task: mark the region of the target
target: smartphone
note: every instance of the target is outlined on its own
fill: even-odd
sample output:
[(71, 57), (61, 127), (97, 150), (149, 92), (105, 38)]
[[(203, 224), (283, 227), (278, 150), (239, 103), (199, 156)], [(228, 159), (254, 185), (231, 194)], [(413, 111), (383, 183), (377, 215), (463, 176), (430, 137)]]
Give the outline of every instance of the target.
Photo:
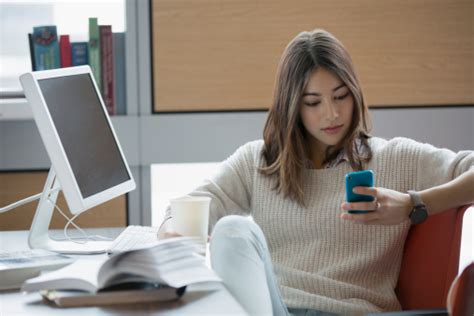
[[(374, 185), (374, 174), (372, 170), (365, 170), (361, 171), (353, 172), (346, 174), (345, 178), (346, 190), (346, 200), (349, 202), (369, 202), (374, 200), (373, 196), (357, 194), (353, 192), (353, 188), (358, 186), (373, 187)], [(372, 211), (362, 210), (349, 210), (348, 213), (354, 214), (367, 213)]]

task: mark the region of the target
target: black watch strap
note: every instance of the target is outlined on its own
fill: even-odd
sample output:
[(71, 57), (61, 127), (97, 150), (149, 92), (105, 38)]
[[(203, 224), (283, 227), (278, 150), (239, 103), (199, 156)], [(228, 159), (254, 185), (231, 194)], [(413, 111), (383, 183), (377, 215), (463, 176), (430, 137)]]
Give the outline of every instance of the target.
[(409, 194), (412, 201), (415, 207), (423, 205), (423, 206), (425, 205), (422, 200), (420, 194), (419, 194), (415, 191), (410, 190), (406, 192)]
[(406, 192), (410, 195), (410, 197), (414, 206), (409, 216), (412, 223), (413, 224), (419, 224), (423, 222), (427, 219), (428, 215), (427, 209), (426, 206), (422, 200), (420, 195), (419, 193), (415, 191), (410, 190)]

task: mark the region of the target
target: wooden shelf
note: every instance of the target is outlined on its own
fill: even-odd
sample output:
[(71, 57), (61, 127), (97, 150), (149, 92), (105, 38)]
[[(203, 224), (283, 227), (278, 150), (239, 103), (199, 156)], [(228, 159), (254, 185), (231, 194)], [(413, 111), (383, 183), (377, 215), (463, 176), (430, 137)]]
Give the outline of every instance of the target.
[(5, 121), (12, 120), (10, 121), (19, 120), (29, 120), (33, 119), (33, 115), (31, 110), (26, 99), (24, 98), (6, 98), (4, 99), (0, 99), (0, 121)]
[[(5, 99), (0, 99), (0, 121), (9, 121), (30, 120), (34, 120), (33, 114), (26, 99), (27, 98), (7, 98)], [(126, 115), (115, 115), (111, 117), (113, 121), (117, 120), (124, 121), (128, 116)], [(130, 117), (135, 117), (134, 115)]]

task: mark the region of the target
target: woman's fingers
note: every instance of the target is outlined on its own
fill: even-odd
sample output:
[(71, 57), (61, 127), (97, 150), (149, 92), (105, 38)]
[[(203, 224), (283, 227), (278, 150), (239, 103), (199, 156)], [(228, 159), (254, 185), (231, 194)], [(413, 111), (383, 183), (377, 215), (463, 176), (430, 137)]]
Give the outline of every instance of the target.
[[(358, 194), (369, 195), (374, 197), (374, 201), (370, 202), (356, 202), (350, 203), (344, 202), (341, 206), (345, 212), (340, 217), (344, 219), (366, 224), (375, 224), (392, 225), (399, 224), (409, 219), (408, 215), (411, 209), (411, 200), (408, 194), (385, 188), (365, 187), (354, 187), (354, 192)], [(365, 214), (361, 213), (353, 214), (346, 213), (352, 210), (360, 210), (373, 211)]]
[(164, 234), (164, 238), (182, 237), (183, 236), (175, 232), (165, 232)]
[(358, 214), (353, 214), (345, 213), (341, 214), (341, 218), (348, 220), (351, 220), (355, 222), (364, 223), (368, 224), (374, 221), (376, 221), (380, 218), (380, 214), (376, 212), (372, 212), (368, 213)]
[(378, 209), (378, 205), (379, 205), (377, 201), (374, 201), (370, 202), (350, 202), (352, 203), (344, 202), (342, 205), (342, 209), (347, 211), (352, 210), (359, 210), (374, 211)]
[(378, 197), (379, 190), (375, 187), (370, 187), (358, 186), (353, 188), (353, 192), (357, 194), (366, 195), (372, 196), (376, 198)]

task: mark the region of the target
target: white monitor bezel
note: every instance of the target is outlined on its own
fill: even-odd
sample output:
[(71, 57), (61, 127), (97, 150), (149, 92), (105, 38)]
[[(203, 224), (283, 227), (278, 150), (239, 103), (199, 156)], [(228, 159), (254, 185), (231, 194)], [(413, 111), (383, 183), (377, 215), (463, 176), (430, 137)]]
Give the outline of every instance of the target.
[[(90, 66), (80, 66), (40, 71), (25, 73), (19, 77), (29, 104), (32, 110), (36, 124), (52, 164), (52, 167), (56, 173), (70, 210), (72, 214), (77, 214), (135, 189), (136, 185), (110, 119), (100, 92), (95, 81)], [(91, 79), (113, 136), (115, 140), (130, 179), (122, 183), (108, 189), (85, 198), (82, 195), (69, 162), (46, 103), (37, 80), (85, 74), (89, 75)]]

